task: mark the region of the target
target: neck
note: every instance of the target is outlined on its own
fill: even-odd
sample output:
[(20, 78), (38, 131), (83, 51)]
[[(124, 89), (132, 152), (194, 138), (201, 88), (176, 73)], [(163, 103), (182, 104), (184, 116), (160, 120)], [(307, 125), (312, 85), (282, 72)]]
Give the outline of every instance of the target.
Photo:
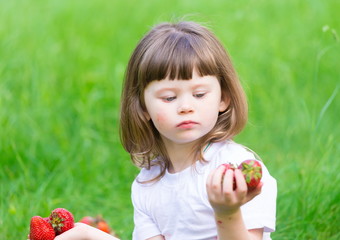
[(163, 139), (167, 151), (170, 159), (171, 163), (168, 170), (171, 173), (181, 172), (182, 171), (188, 167), (195, 163), (194, 154), (195, 156), (193, 149), (194, 151), (195, 142), (181, 144), (170, 142), (167, 140)]

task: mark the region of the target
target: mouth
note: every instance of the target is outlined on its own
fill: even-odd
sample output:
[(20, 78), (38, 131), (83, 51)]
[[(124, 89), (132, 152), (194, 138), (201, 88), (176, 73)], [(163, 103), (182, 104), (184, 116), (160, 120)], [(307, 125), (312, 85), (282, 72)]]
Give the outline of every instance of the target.
[(192, 128), (199, 123), (192, 121), (184, 121), (180, 123), (175, 127), (177, 127), (183, 129), (188, 129)]

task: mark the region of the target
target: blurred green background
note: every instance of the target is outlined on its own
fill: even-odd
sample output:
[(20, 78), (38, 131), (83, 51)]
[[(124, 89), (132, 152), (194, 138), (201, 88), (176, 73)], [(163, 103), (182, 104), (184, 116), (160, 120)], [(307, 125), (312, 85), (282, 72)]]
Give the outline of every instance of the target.
[(211, 28), (229, 51), (248, 96), (250, 108), (249, 125), (235, 140), (257, 151), (278, 182), (279, 191), (277, 205), (277, 231), (271, 235), (273, 239), (340, 239), (339, 227), (340, 217), (339, 137), (340, 39), (339, 0), (317, 1), (288, 0), (284, 1), (246, 0), (233, 1), (219, 0), (174, 0), (170, 1), (104, 0), (33, 0), (0, 0), (0, 209), (0, 239), (26, 239), (30, 218), (35, 215), (48, 216), (54, 208), (63, 207), (72, 211), (77, 220), (86, 215), (102, 214), (122, 239), (130, 239), (133, 227), (130, 197), (130, 185), (138, 172), (121, 146), (118, 131), (121, 85), (126, 65), (132, 51), (144, 33), (157, 23), (181, 19), (198, 21)]

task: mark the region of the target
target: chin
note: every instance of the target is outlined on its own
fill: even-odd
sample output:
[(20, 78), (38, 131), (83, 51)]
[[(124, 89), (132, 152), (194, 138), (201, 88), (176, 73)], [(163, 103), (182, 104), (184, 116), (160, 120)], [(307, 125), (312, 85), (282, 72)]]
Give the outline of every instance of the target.
[(193, 138), (185, 138), (173, 140), (174, 143), (181, 144), (189, 144), (197, 142), (201, 137), (197, 137)]

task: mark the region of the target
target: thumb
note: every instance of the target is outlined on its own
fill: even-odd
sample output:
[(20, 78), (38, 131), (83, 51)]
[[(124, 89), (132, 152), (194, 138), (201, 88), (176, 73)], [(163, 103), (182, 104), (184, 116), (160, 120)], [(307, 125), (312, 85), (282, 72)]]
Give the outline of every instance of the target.
[(247, 196), (249, 202), (251, 200), (261, 193), (263, 185), (263, 182), (260, 182), (257, 187), (253, 190), (249, 192), (248, 192)]

